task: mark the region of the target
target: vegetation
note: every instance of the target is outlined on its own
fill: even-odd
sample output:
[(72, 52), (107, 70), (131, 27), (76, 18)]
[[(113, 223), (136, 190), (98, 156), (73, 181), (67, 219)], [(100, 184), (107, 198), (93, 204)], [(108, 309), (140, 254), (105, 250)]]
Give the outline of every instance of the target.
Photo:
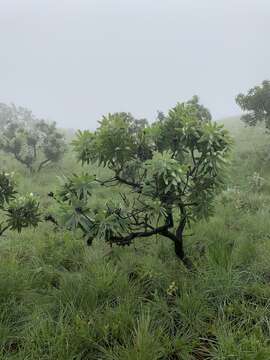
[(1, 132), (0, 149), (9, 154), (13, 155), (15, 159), (27, 167), (31, 172), (35, 171), (40, 171), (42, 168), (50, 163), (54, 163), (60, 160), (66, 148), (64, 137), (64, 135), (57, 130), (55, 123), (48, 123), (43, 120), (38, 119), (27, 109), (13, 105), (9, 106), (5, 104), (0, 104), (0, 128)]
[[(26, 196), (16, 196), (15, 183), (13, 178), (13, 174), (2, 172), (0, 175), (0, 201), (1, 221), (4, 217), (6, 219), (0, 223), (0, 237), (8, 230), (16, 230), (20, 233), (23, 228), (30, 227), (36, 227), (40, 220), (39, 208), (39, 204), (37, 200), (32, 193)], [(4, 212), (6, 216), (2, 216)]]
[(256, 86), (248, 91), (247, 95), (240, 94), (236, 97), (236, 101), (243, 111), (247, 111), (247, 113), (241, 117), (243, 121), (250, 126), (254, 126), (258, 123), (264, 123), (266, 129), (270, 130), (270, 81), (263, 81), (261, 86)]
[[(213, 209), (213, 200), (224, 185), (224, 166), (230, 145), (230, 138), (222, 126), (210, 121), (210, 112), (198, 103), (198, 98), (194, 97), (190, 102), (177, 104), (166, 117), (150, 125), (145, 122), (138, 122), (129, 114), (122, 113), (110, 114), (103, 118), (98, 129), (93, 133), (87, 131), (79, 132), (73, 144), (79, 160), (83, 163), (101, 165), (110, 169), (110, 174), (102, 179), (84, 174), (80, 177), (76, 175), (67, 179), (58, 193), (57, 200), (64, 203), (67, 223), (70, 228), (80, 227), (90, 245), (95, 238), (122, 246), (129, 245), (137, 238), (145, 238), (160, 235), (173, 242), (176, 255), (189, 267), (191, 262), (186, 257), (183, 245), (183, 238), (186, 225), (190, 225), (192, 220), (206, 218)], [(97, 184), (111, 188), (122, 185), (119, 189), (119, 201), (108, 200), (101, 206), (94, 207), (90, 200)]]
[[(151, 205), (155, 200), (143, 192), (147, 188), (145, 182), (155, 172), (147, 170), (157, 160), (167, 161), (176, 160), (177, 166), (183, 165), (177, 157), (166, 158), (173, 151), (168, 144), (170, 137), (159, 134), (181, 134), (181, 126), (170, 132), (172, 119), (181, 122), (182, 117), (172, 116), (177, 110), (189, 115), (184, 119), (200, 132), (209, 126), (216, 133), (223, 134), (228, 148), (230, 141), (222, 128), (198, 117), (192, 104), (180, 104), (167, 115), (160, 116), (155, 124), (149, 125), (144, 121), (135, 122), (130, 114), (114, 114), (103, 119), (96, 133), (82, 133), (75, 140), (76, 155), (82, 160), (82, 150), (85, 143), (85, 162), (89, 158), (88, 173), (80, 174), (81, 168), (72, 152), (65, 154), (60, 168), (48, 167), (47, 172), (31, 173), (5, 153), (0, 154), (0, 160), (7, 172), (2, 177), (1, 204), (5, 204), (0, 219), (9, 214), (5, 211), (19, 196), (14, 191), (14, 176), (8, 175), (16, 168), (17, 191), (38, 194), (43, 213), (56, 215), (57, 225), (42, 221), (37, 228), (29, 227), (19, 234), (7, 228), (0, 240), (0, 359), (119, 360), (202, 360), (206, 359), (221, 360), (268, 360), (270, 351), (269, 301), (270, 291), (269, 279), (270, 233), (269, 213), (270, 209), (270, 196), (269, 137), (262, 127), (246, 127), (237, 119), (225, 119), (223, 123), (234, 139), (228, 166), (231, 175), (226, 179), (226, 187), (220, 185), (209, 203), (212, 208), (211, 217), (195, 216), (196, 206), (189, 208), (191, 213), (189, 233), (184, 233), (187, 257), (193, 264), (192, 271), (186, 268), (174, 255), (170, 242), (161, 233), (157, 233), (154, 242), (151, 237), (135, 238), (128, 248), (111, 247), (88, 231), (89, 222), (99, 215), (104, 224), (108, 209), (120, 203), (128, 210), (139, 197)], [(127, 133), (131, 138), (131, 149), (125, 149), (128, 154), (147, 154), (148, 144), (159, 144), (160, 148), (151, 150), (153, 155), (140, 160), (138, 167), (126, 166), (135, 159), (129, 157), (119, 175), (127, 181), (136, 181), (141, 172), (142, 166), (146, 166), (147, 174), (143, 176), (143, 190), (115, 179), (116, 174), (114, 166), (98, 166), (99, 157), (92, 161), (92, 149), (118, 137), (101, 136), (118, 121), (125, 125), (120, 127), (123, 144)], [(166, 219), (167, 211), (159, 216), (160, 205), (154, 208), (153, 223)], [(184, 153), (184, 164), (193, 165), (190, 147), (183, 141), (188, 153)], [(96, 245), (88, 248), (80, 238), (85, 225), (87, 231), (83, 234)], [(144, 151), (138, 152), (139, 133), (144, 141)], [(54, 178), (61, 175), (63, 183), (58, 187)], [(174, 207), (173, 218), (180, 220), (179, 212)], [(117, 161), (127, 154), (120, 149)], [(187, 174), (184, 170), (179, 177), (185, 182)], [(52, 191), (57, 202), (46, 195)], [(105, 231), (107, 227), (98, 225), (98, 231)], [(169, 231), (177, 232), (177, 222)], [(218, 176), (223, 176), (223, 170), (218, 168)], [(82, 222), (83, 214), (90, 218)], [(90, 142), (82, 142), (81, 135)], [(70, 175), (70, 168), (78, 176)]]

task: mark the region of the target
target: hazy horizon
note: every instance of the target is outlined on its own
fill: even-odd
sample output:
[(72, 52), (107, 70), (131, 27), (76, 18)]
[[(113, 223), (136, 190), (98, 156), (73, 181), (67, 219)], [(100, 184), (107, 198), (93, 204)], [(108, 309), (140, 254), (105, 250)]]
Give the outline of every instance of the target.
[(200, 0), (169, 0), (165, 1), (119, 0), (60, 0), (56, 2), (51, 0), (0, 0), (1, 9), (0, 16), (1, 51), (0, 62), (0, 102), (12, 103), (30, 108), (37, 116), (56, 121), (61, 127), (94, 129), (103, 114), (118, 111), (129, 111), (137, 117), (153, 120), (158, 110), (166, 111), (178, 101), (185, 101), (197, 93), (203, 104), (209, 108), (215, 119), (238, 115), (240, 111), (233, 99), (239, 92), (243, 92), (269, 78), (270, 49), (267, 45), (270, 26), (270, 2), (266, 0)]

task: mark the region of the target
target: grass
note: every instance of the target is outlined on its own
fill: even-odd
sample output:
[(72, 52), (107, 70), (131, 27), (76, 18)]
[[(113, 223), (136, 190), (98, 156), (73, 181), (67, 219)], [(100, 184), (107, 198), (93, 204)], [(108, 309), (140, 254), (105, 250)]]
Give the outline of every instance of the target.
[[(186, 248), (195, 265), (194, 271), (187, 271), (175, 257), (170, 243), (161, 239), (139, 240), (129, 248), (108, 248), (104, 244), (95, 242), (91, 248), (86, 247), (83, 241), (75, 233), (53, 231), (51, 224), (42, 224), (37, 230), (26, 230), (20, 235), (9, 233), (1, 239), (0, 264), (0, 359), (115, 360), (170, 360), (213, 359), (268, 360), (270, 352), (270, 269), (269, 265), (270, 249), (270, 225), (269, 220), (270, 204), (269, 167), (267, 153), (268, 137), (259, 129), (245, 129), (235, 120), (228, 120), (225, 124), (233, 133), (235, 141), (229, 188), (217, 201), (215, 215), (207, 222), (203, 221), (193, 226), (192, 231), (193, 235), (186, 238)], [(48, 208), (52, 206), (45, 193), (54, 189), (57, 175), (80, 171), (80, 167), (70, 153), (61, 165), (31, 176), (13, 160), (1, 158), (2, 164), (9, 171), (15, 170), (22, 190), (35, 192), (40, 195), (42, 205)], [(253, 172), (258, 172), (266, 181), (257, 189), (252, 182)], [(108, 193), (97, 194), (96, 201), (115, 194)], [(90, 170), (96, 173), (104, 170), (95, 168)]]

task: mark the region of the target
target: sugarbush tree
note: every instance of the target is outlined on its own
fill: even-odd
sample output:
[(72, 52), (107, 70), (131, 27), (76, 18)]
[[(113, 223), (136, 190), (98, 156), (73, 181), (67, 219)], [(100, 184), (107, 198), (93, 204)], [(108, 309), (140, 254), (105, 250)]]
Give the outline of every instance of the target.
[(39, 203), (35, 196), (31, 193), (24, 196), (18, 194), (16, 190), (16, 186), (13, 174), (2, 172), (0, 174), (0, 214), (1, 218), (0, 227), (0, 237), (8, 230), (12, 230), (16, 231), (21, 232), (23, 228), (30, 227), (36, 227), (40, 221)]
[[(73, 145), (78, 158), (84, 165), (97, 163), (101, 166), (107, 167), (110, 174), (107, 178), (101, 178), (87, 173), (66, 178), (57, 194), (52, 194), (61, 205), (62, 214), (69, 228), (81, 228), (89, 245), (94, 238), (106, 240), (109, 244), (129, 245), (137, 238), (143, 239), (158, 235), (168, 238), (174, 245), (175, 253), (186, 265), (191, 264), (184, 251), (183, 241), (185, 228), (193, 221), (208, 217), (213, 210), (213, 202), (216, 194), (224, 187), (224, 173), (231, 141), (227, 132), (222, 126), (210, 121), (211, 117), (204, 112), (197, 112), (204, 109), (195, 98), (187, 103), (179, 103), (169, 111), (168, 115), (160, 118), (150, 126), (146, 121), (139, 126), (135, 126), (134, 118), (124, 113), (110, 114), (102, 118), (96, 131), (79, 131)], [(118, 189), (118, 200), (109, 200), (105, 203), (96, 205), (92, 200), (92, 196), (99, 186)]]
[(29, 110), (13, 105), (9, 106), (4, 104), (0, 104), (0, 125), (1, 131), (0, 148), (1, 150), (14, 156), (16, 160), (23, 164), (31, 171), (39, 171), (45, 166), (50, 163), (54, 163), (60, 160), (66, 150), (66, 146), (64, 136), (57, 128), (55, 123), (49, 123), (43, 120), (37, 119)]
[(236, 103), (240, 106), (242, 110), (247, 113), (242, 116), (242, 120), (249, 126), (254, 126), (260, 123), (264, 123), (265, 126), (269, 131), (270, 127), (270, 81), (263, 81), (260, 86), (256, 86), (248, 91), (247, 95), (239, 94), (236, 98)]

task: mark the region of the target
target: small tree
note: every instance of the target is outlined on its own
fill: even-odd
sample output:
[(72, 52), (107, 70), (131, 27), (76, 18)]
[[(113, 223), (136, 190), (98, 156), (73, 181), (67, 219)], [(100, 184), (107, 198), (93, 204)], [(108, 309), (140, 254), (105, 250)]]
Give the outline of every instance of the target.
[[(110, 175), (102, 180), (88, 174), (76, 175), (66, 179), (56, 197), (61, 204), (64, 216), (69, 228), (81, 228), (90, 245), (94, 238), (103, 239), (111, 244), (129, 245), (137, 238), (147, 238), (157, 234), (171, 240), (174, 245), (175, 253), (185, 264), (189, 265), (183, 246), (184, 229), (193, 221), (209, 216), (213, 209), (213, 200), (224, 184), (224, 167), (231, 140), (222, 126), (210, 122), (210, 118), (199, 116), (197, 102), (191, 101), (186, 103), (178, 103), (168, 114), (151, 125), (144, 124), (141, 128), (134, 127), (134, 119), (122, 113), (110, 114), (102, 119), (98, 128), (94, 133), (87, 131), (79, 132), (73, 144), (79, 160), (84, 164), (96, 163), (110, 169)], [(96, 190), (97, 185), (111, 188), (119, 185), (119, 201), (108, 200), (105, 204), (95, 205), (91, 200), (91, 196)]]
[(239, 94), (236, 98), (236, 103), (240, 106), (243, 111), (248, 112), (242, 116), (242, 120), (249, 126), (254, 126), (258, 123), (264, 123), (267, 129), (270, 130), (270, 81), (264, 81), (261, 86), (256, 86), (248, 91), (247, 95)]
[(15, 183), (12, 174), (2, 172), (0, 175), (0, 213), (1, 218), (0, 227), (0, 237), (8, 230), (14, 230), (20, 232), (23, 228), (30, 227), (36, 227), (40, 220), (39, 208), (39, 204), (36, 198), (31, 194), (24, 196), (18, 196), (17, 192), (15, 188)]
[(64, 135), (57, 130), (55, 123), (48, 123), (43, 120), (36, 119), (29, 110), (22, 108), (18, 108), (14, 105), (8, 106), (9, 105), (0, 104), (0, 124), (2, 135), (0, 141), (0, 148), (5, 152), (13, 155), (18, 161), (26, 166), (31, 171), (35, 170), (39, 171), (46, 165), (52, 162), (56, 162), (60, 160), (66, 148), (64, 137)]

